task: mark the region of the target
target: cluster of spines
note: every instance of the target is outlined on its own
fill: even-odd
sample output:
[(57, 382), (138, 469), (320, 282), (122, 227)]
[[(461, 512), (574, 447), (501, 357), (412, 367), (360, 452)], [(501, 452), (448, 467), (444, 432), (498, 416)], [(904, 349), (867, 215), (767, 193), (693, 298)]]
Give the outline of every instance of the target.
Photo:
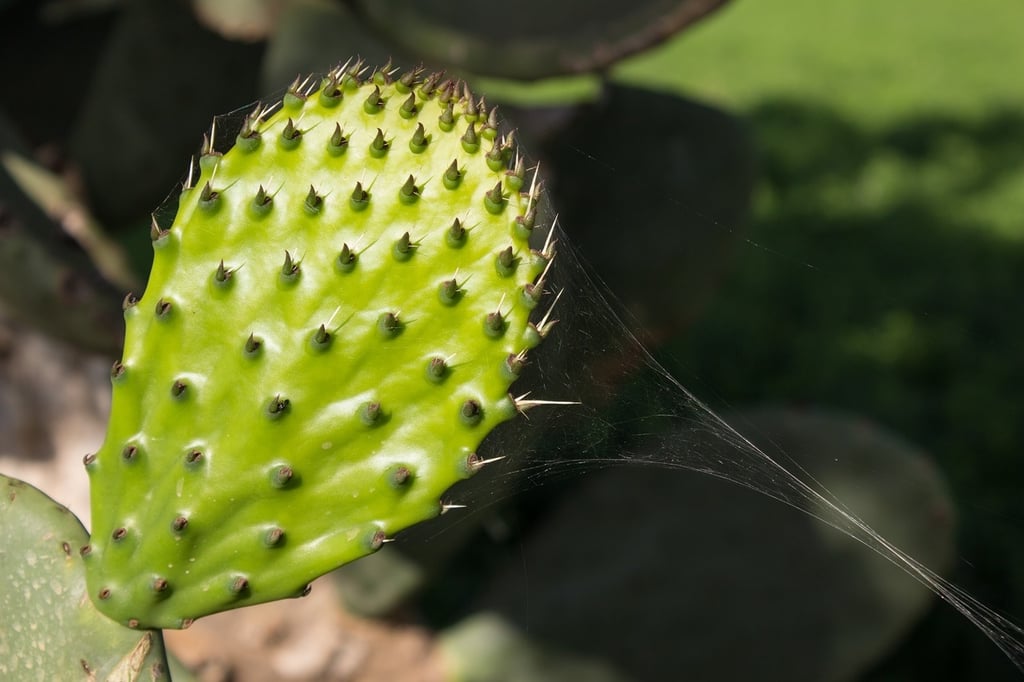
[[(483, 99), (476, 99), (465, 82), (445, 78), (442, 72), (425, 75), (422, 67), (415, 68), (394, 79), (395, 70), (389, 65), (375, 70), (364, 81), (365, 67), (361, 61), (336, 67), (318, 83), (310, 77), (295, 80), (277, 104), (265, 107), (259, 103), (243, 120), (242, 127), (235, 140), (235, 146), (246, 152), (255, 151), (263, 141), (264, 125), (269, 116), (279, 109), (300, 109), (307, 99), (316, 92), (320, 92), (320, 103), (329, 107), (339, 103), (347, 90), (356, 90), (369, 81), (376, 85), (363, 102), (363, 110), (370, 114), (380, 113), (388, 103), (381, 96), (380, 87), (393, 84), (398, 92), (409, 95), (400, 104), (399, 112), (406, 118), (416, 118), (421, 110), (416, 101), (435, 98), (445, 106), (436, 124), (443, 132), (450, 132), (455, 126), (455, 105), (460, 104), (460, 116), (469, 123), (460, 139), (463, 150), (470, 154), (478, 153), (484, 140), (491, 142), (485, 156), (487, 166), (494, 172), (505, 171), (504, 188), (500, 181), (486, 195), (485, 206), (489, 212), (499, 215), (507, 202), (507, 192), (519, 192), (523, 186), (525, 170), (522, 158), (514, 154), (514, 134), (499, 135), (499, 120), (497, 106), (489, 109)], [(204, 136), (198, 165), (193, 158), (182, 190), (191, 190), (198, 175), (196, 171), (214, 167), (222, 155), (215, 149), (216, 121)], [(304, 131), (289, 117), (277, 137), (278, 144), (284, 149), (295, 149), (301, 143)], [(344, 153), (353, 143), (351, 134), (345, 134), (339, 122), (329, 139), (326, 151), (333, 156)], [(377, 157), (385, 155), (394, 143), (386, 131), (378, 128), (368, 144), (369, 155)], [(413, 153), (420, 153), (429, 145), (430, 135), (421, 121), (407, 142)], [(201, 190), (199, 207), (211, 211), (217, 207), (221, 191), (207, 182)], [(443, 185), (449, 189), (457, 188), (461, 179), (457, 160), (453, 160), (443, 176)], [(351, 195), (352, 209), (363, 209), (370, 196), (358, 182)], [(251, 204), (257, 212), (269, 209), (273, 198), (262, 188)], [(403, 187), (402, 196), (406, 202), (415, 195), (416, 181), (411, 175), (407, 187)], [(306, 207), (316, 211), (319, 197), (312, 186)], [(517, 220), (528, 236), (532, 228), (532, 219), (520, 215)], [(154, 223), (154, 241), (163, 231)]]
[[(445, 133), (454, 128), (457, 104), (468, 125), (459, 142), (466, 153), (477, 154), (487, 141), (491, 144), (484, 154), (487, 166), (495, 173), (504, 171), (504, 177), (485, 193), (482, 206), (489, 214), (501, 215), (508, 204), (508, 193), (522, 191), (525, 173), (523, 159), (515, 154), (512, 136), (499, 136), (497, 108), (488, 109), (484, 101), (475, 99), (464, 83), (447, 79), (440, 73), (425, 75), (421, 67), (405, 73), (396, 80), (390, 66), (373, 71), (365, 81), (362, 62), (333, 69), (317, 86), (311, 79), (294, 82), (279, 104), (269, 107), (258, 106), (245, 118), (234, 144), (244, 152), (252, 152), (264, 143), (266, 119), (279, 108), (300, 108), (307, 98), (318, 93), (322, 106), (334, 106), (369, 80), (377, 86), (364, 98), (363, 110), (371, 115), (391, 105), (381, 97), (380, 87), (393, 84), (396, 90), (407, 95), (399, 104), (403, 118), (416, 118), (421, 108), (418, 101), (435, 98), (444, 105), (435, 125)], [(555, 252), (551, 232), (543, 248), (531, 254), (547, 263), (538, 279), (521, 287), (521, 300), (531, 309), (539, 302)], [(193, 158), (183, 190), (195, 188), (196, 170), (214, 170), (222, 154), (216, 150), (215, 123), (204, 137), (198, 165)], [(533, 232), (540, 189), (535, 172), (525, 211), (510, 221), (510, 230), (519, 239), (528, 239)], [(229, 187), (215, 187), (209, 180), (201, 188), (195, 202), (199, 211), (216, 211)], [(494, 267), (501, 277), (513, 276), (522, 258), (510, 245), (494, 254)], [(366, 401), (354, 416), (367, 427), (375, 427), (390, 415), (379, 401)], [(466, 426), (473, 427), (483, 420), (483, 405), (473, 397), (460, 402), (456, 418)], [(270, 487), (287, 490), (298, 474), (290, 464), (277, 463), (267, 472)], [(304, 131), (289, 117), (278, 135), (277, 144), (286, 151), (302, 145)], [(484, 334), (499, 339), (506, 329), (501, 302), (481, 320)], [(261, 185), (248, 204), (254, 218), (274, 211), (274, 195)], [(324, 152), (334, 156), (345, 153), (356, 141), (337, 124)], [(384, 312), (377, 318), (378, 332), (387, 339), (399, 335), (403, 324), (397, 312)], [(391, 245), (395, 261), (412, 259), (420, 243), (407, 232)], [(291, 399), (278, 393), (264, 402), (265, 417), (277, 420), (289, 414)], [(428, 381), (441, 383), (450, 371), (446, 358), (432, 356), (423, 368)], [(550, 310), (539, 323), (529, 323), (527, 347), (537, 345), (555, 323)], [(526, 362), (526, 349), (503, 359), (501, 370), (509, 382), (517, 378)], [(395, 489), (403, 489), (416, 475), (408, 465), (390, 466), (386, 478)], [(310, 331), (310, 344), (317, 350), (328, 351), (335, 331), (325, 323)], [(458, 304), (462, 288), (455, 275), (440, 286), (438, 296), (445, 305)], [(350, 272), (358, 262), (359, 252), (345, 243), (334, 260), (340, 273)], [(352, 211), (363, 211), (373, 198), (367, 188), (357, 181), (347, 201)], [(449, 248), (461, 248), (469, 230), (456, 218), (445, 232), (445, 242)], [(379, 127), (367, 145), (371, 156), (385, 155), (395, 142)], [(277, 525), (264, 529), (260, 541), (268, 550), (283, 546), (288, 532)], [(279, 275), (286, 283), (301, 276), (301, 263), (285, 250)], [(223, 288), (230, 286), (235, 269), (221, 260), (211, 271), (211, 282)], [(254, 330), (239, 340), (243, 352), (252, 359), (262, 355), (263, 341)], [(303, 211), (317, 216), (327, 199), (312, 185), (303, 202)], [(181, 460), (188, 471), (201, 470), (205, 458), (202, 447), (188, 447)], [(430, 134), (420, 121), (407, 143), (415, 154), (430, 145)], [(415, 204), (422, 187), (411, 174), (399, 191), (398, 201)], [(441, 178), (443, 186), (452, 191), (460, 186), (463, 172), (454, 158)], [(229, 592), (241, 598), (250, 592), (248, 576), (232, 574), (227, 583)], [(501, 458), (485, 459), (468, 452), (462, 465), (466, 476)], [(365, 539), (366, 549), (373, 551), (389, 540), (383, 530), (372, 528)], [(154, 576), (151, 585), (155, 599), (165, 598), (172, 588), (165, 576)], [(529, 400), (526, 395), (508, 399), (518, 412), (555, 401)], [(160, 226), (154, 215), (150, 232), (156, 249), (168, 240), (169, 230)], [(180, 513), (168, 522), (170, 532), (179, 535), (188, 531), (188, 513)], [(161, 297), (153, 312), (158, 320), (174, 315), (174, 301)], [(191, 389), (187, 378), (179, 378), (169, 388), (172, 399), (183, 399)], [(141, 455), (138, 446), (128, 443), (122, 451), (122, 461), (128, 465)], [(110, 537), (114, 543), (123, 542), (130, 535), (128, 527), (119, 526)], [(111, 369), (112, 380), (120, 381), (129, 369), (119, 361)], [(124, 303), (126, 313), (139, 302), (129, 293)], [(441, 512), (461, 506), (441, 501)], [(95, 466), (95, 454), (85, 457), (86, 467)], [(97, 595), (102, 601), (111, 595), (107, 587)], [(92, 548), (86, 544), (81, 555), (88, 557)]]

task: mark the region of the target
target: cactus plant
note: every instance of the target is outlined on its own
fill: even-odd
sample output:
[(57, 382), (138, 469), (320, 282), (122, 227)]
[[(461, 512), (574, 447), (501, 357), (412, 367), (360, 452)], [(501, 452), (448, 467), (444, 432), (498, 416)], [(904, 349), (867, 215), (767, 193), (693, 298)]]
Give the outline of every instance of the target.
[(123, 359), (114, 364), (112, 413), (103, 447), (84, 458), (91, 482), (93, 538), (84, 551), (90, 594), (102, 612), (130, 627), (182, 627), (206, 613), (303, 594), (311, 579), (380, 547), (394, 532), (444, 511), (443, 493), (484, 464), (476, 448), (492, 427), (537, 403), (508, 394), (529, 350), (548, 332), (551, 321), (530, 322), (554, 248), (531, 249), (540, 190), (536, 181), (524, 184), (524, 165), (510, 137), (499, 134), (496, 114), (460, 84), (416, 69), (399, 76), (389, 67), (368, 72), (358, 63), (335, 68), (320, 81), (297, 81), (274, 107), (258, 107), (245, 118), (230, 150), (219, 151), (216, 121), (184, 185), (175, 222), (167, 228), (153, 222), (154, 265), (145, 295), (125, 299), (126, 341)]
[(85, 595), (84, 568), (76, 550), (87, 542), (87, 532), (68, 510), (28, 484), (0, 475), (0, 534), (5, 539), (0, 551), (0, 609), (4, 615), (0, 635), (0, 677), (6, 680), (169, 680), (161, 634), (135, 632), (113, 622), (99, 613)]

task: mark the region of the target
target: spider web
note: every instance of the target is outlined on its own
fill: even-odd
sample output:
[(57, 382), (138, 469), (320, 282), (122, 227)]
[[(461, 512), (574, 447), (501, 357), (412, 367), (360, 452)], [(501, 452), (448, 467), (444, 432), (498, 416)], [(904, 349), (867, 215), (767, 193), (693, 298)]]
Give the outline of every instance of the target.
[[(500, 472), (484, 491), (476, 487), (457, 500), (472, 508), (492, 505), (521, 489), (544, 484), (555, 478), (581, 475), (610, 467), (655, 467), (670, 471), (687, 470), (725, 480), (774, 499), (816, 519), (858, 541), (912, 577), (956, 609), (1005, 653), (1015, 666), (1024, 672), (1024, 630), (883, 537), (785, 452), (769, 454), (706, 405), (652, 357), (624, 319), (624, 311), (573, 250), (569, 236), (555, 224), (558, 254), (549, 289), (559, 297), (549, 311), (559, 322), (533, 357), (523, 390), (533, 395), (576, 404), (539, 405), (525, 414), (528, 425), (503, 428), (487, 441), (489, 457), (507, 457), (507, 461), (494, 463)], [(679, 500), (679, 511), (685, 512), (686, 500)], [(518, 394), (521, 382), (512, 387)]]
[[(875, 552), (953, 607), (1002, 650), (1015, 667), (1024, 672), (1024, 630), (881, 535), (786, 452), (761, 448), (707, 405), (658, 362), (645, 347), (629, 314), (573, 247), (571, 236), (559, 224), (556, 216), (548, 216), (558, 255), (549, 282), (550, 308), (540, 313), (559, 321), (545, 342), (531, 354), (529, 370), (512, 391), (543, 400), (515, 424), (502, 426), (485, 441), (485, 457), (496, 459), (484, 483), (456, 490), (452, 500), (478, 513), (515, 495), (555, 481), (590, 475), (600, 470), (625, 467), (658, 468), (668, 476), (687, 470), (720, 479), (772, 498), (831, 527)], [(677, 508), (664, 513), (686, 513), (686, 500), (679, 500)], [(748, 247), (765, 250), (761, 245), (748, 241)]]

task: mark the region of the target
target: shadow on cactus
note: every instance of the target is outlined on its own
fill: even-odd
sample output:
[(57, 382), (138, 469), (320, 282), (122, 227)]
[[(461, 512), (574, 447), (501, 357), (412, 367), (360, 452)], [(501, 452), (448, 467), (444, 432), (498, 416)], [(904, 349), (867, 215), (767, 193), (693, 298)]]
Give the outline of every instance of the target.
[(304, 594), (312, 579), (381, 547), (395, 532), (445, 511), (444, 491), (485, 465), (476, 448), (492, 428), (536, 403), (508, 394), (531, 349), (547, 334), (551, 320), (529, 321), (545, 290), (544, 274), (555, 252), (537, 221), (540, 184), (527, 174), (510, 136), (499, 134), (496, 113), (458, 82), (414, 69), (401, 75), (387, 67), (370, 72), (359, 62), (337, 68), (320, 80), (296, 81), (279, 103), (251, 111), (235, 135), (214, 123), (197, 166), (190, 168), (172, 225), (153, 224), (154, 265), (144, 296), (125, 299), (126, 337), (124, 356), (112, 367), (113, 403), (106, 441), (85, 463), (91, 480), (93, 536), (85, 554), (90, 595), (100, 610), (128, 627), (177, 628), (216, 611)]

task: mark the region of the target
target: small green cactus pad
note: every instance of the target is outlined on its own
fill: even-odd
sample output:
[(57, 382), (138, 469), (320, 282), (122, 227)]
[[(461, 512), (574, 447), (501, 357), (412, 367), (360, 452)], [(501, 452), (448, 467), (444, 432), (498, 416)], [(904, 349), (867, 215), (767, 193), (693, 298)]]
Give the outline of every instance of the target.
[(123, 359), (113, 366), (113, 407), (105, 443), (85, 461), (92, 482), (93, 536), (87, 556), (90, 596), (109, 617), (135, 627), (184, 627), (194, 618), (231, 608), (301, 595), (314, 577), (378, 549), (392, 533), (442, 512), (444, 491), (482, 466), (476, 450), (488, 431), (532, 404), (508, 395), (528, 350), (542, 339), (550, 324), (528, 320), (543, 290), (543, 274), (553, 255), (550, 243), (531, 251), (538, 192), (536, 181), (524, 183), (523, 166), (510, 138), (497, 132), (496, 115), (459, 83), (415, 70), (401, 75), (387, 68), (368, 73), (360, 65), (339, 67), (313, 85), (296, 82), (278, 105), (248, 115), (232, 148), (219, 154), (211, 131), (196, 171), (190, 173), (172, 226), (153, 226), (155, 261), (144, 297), (126, 299), (126, 344)]
[(0, 475), (0, 611), (0, 679), (24, 681), (83, 680), (153, 681), (170, 679), (161, 636), (157, 633), (139, 633), (112, 622), (97, 611), (86, 596), (85, 570), (78, 550), (89, 540), (86, 531), (70, 511), (27, 483)]

